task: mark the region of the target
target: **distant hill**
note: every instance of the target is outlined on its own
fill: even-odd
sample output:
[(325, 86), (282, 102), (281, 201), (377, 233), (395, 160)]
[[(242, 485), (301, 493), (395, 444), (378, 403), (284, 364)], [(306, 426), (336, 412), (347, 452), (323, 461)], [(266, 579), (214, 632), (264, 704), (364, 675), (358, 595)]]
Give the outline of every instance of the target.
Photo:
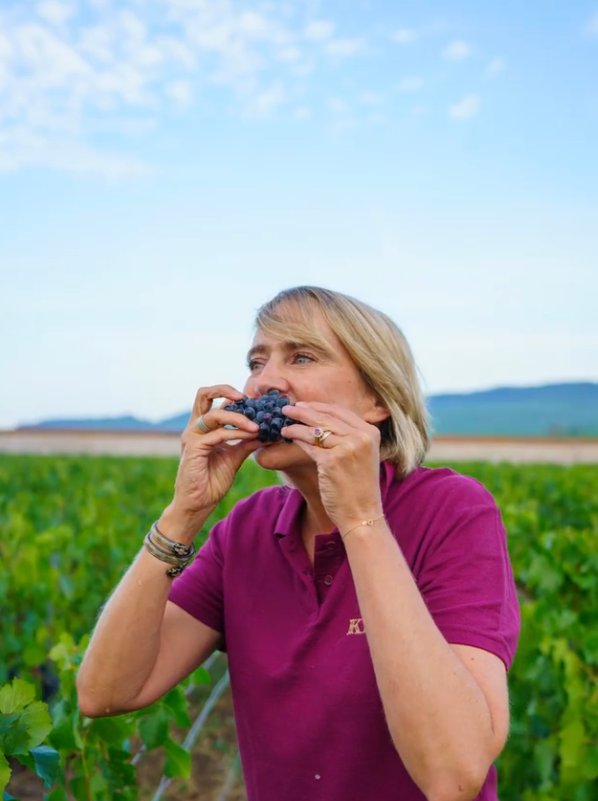
[[(555, 384), (533, 387), (505, 387), (469, 393), (433, 395), (427, 399), (435, 433), (462, 435), (548, 436), (598, 436), (598, 383), (584, 382)], [(187, 423), (190, 411), (155, 423), (130, 416), (111, 418), (85, 419), (54, 419), (18, 428), (62, 428), (124, 430), (182, 431)]]
[(427, 399), (434, 429), (437, 433), (448, 434), (531, 436), (598, 436), (598, 383), (581, 383), (559, 384), (523, 388), (507, 387), (466, 394), (449, 394), (432, 396)]

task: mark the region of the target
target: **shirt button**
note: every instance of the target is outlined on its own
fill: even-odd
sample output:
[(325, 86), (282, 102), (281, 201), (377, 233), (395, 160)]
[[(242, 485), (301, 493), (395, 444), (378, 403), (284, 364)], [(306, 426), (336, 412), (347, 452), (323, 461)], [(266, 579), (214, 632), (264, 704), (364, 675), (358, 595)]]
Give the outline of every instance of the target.
[(333, 576), (329, 574), (330, 575), (326, 575), (324, 582), (327, 586), (330, 586), (333, 582)]
[(329, 541), (326, 546), (327, 552), (331, 553), (336, 550), (336, 543), (332, 541)]

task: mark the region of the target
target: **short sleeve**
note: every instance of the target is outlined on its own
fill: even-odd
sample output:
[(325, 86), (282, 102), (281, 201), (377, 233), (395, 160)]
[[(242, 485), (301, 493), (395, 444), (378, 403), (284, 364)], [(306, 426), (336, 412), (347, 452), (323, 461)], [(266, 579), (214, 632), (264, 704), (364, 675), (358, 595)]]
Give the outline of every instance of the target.
[(491, 494), (478, 482), (468, 477), (458, 477), (462, 479), (439, 507), (425, 545), (425, 550), (415, 577), (427, 607), (440, 631), (449, 643), (473, 646), (490, 652), (501, 658), (508, 671), (514, 658), (520, 631), (520, 613), (517, 593), (507, 547), (507, 536), (498, 507)]
[(221, 540), (225, 526), (225, 521), (220, 521), (212, 529), (208, 538), (198, 552), (193, 562), (173, 582), (168, 599), (206, 625), (224, 634), (223, 550)]

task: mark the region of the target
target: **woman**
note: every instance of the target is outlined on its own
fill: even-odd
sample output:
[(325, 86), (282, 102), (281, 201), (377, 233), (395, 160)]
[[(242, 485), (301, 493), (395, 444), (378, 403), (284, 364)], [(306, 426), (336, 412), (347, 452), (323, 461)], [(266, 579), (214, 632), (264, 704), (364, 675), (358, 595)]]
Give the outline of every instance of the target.
[[(217, 397), (240, 400), (244, 395), (228, 384), (200, 389), (183, 440), (174, 498), (159, 520), (149, 551), (143, 548), (100, 616), (78, 677), (80, 708), (88, 716), (113, 715), (148, 706), (190, 673), (216, 649), (227, 651), (238, 739), (249, 801), (416, 801), (497, 801), (494, 762), (506, 742), (509, 724), (507, 676), (519, 635), (519, 608), (500, 515), (492, 496), (479, 482), (450, 470), (421, 467), (429, 445), (426, 411), (410, 349), (399, 329), (385, 315), (348, 296), (314, 287), (299, 287), (281, 293), (259, 310), (244, 394), (254, 398), (276, 389), (292, 401), (282, 412), (296, 422), (284, 429), (285, 441), (263, 445), (257, 438), (258, 425), (241, 414), (212, 406)], [(184, 559), (195, 535), (230, 488), (239, 467), (251, 453), (264, 469), (281, 471), (285, 486), (267, 488), (242, 501), (213, 530), (191, 567), (171, 582), (158, 546), (178, 541), (178, 558)], [(234, 444), (228, 426), (237, 427)]]

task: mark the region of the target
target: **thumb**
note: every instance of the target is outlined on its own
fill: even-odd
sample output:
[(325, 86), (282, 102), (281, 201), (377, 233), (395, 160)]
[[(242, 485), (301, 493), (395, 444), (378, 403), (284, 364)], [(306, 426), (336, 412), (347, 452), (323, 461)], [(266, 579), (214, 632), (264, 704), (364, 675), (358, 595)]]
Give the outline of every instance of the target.
[(231, 446), (229, 452), (235, 468), (238, 469), (248, 456), (263, 446), (263, 443), (256, 439), (252, 439), (250, 440), (243, 440), (234, 445)]

